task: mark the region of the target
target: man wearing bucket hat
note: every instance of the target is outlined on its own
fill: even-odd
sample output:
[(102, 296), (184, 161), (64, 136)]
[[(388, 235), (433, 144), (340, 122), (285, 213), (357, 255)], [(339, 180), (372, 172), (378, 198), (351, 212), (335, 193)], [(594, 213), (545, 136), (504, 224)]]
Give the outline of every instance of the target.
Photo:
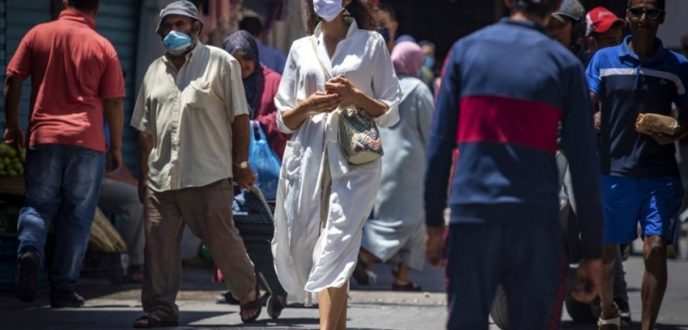
[(545, 29), (549, 35), (560, 42), (572, 51), (575, 55), (579, 55), (583, 48), (584, 30), (583, 19), (585, 14), (585, 10), (581, 3), (577, 0), (564, 0), (558, 10), (552, 13), (552, 17)]
[(241, 305), (241, 321), (252, 322), (259, 316), (262, 304), (256, 284), (254, 268), (232, 220), (231, 203), (233, 197), (232, 180), (244, 187), (252, 186), (256, 178), (247, 163), (249, 134), (248, 112), (238, 61), (224, 50), (202, 44), (198, 39), (204, 24), (199, 18), (197, 9), (190, 1), (174, 1), (162, 10), (156, 31), (161, 37), (166, 53), (151, 64), (144, 78), (130, 124), (140, 131), (139, 138), (140, 164), (139, 193), (145, 207), (145, 234), (146, 238), (142, 300), (145, 315), (136, 320), (134, 327), (143, 328), (177, 325), (178, 311), (175, 301), (181, 277), (180, 240), (183, 227), (187, 225), (210, 249), (219, 268), (223, 271), (228, 288), (239, 298)]

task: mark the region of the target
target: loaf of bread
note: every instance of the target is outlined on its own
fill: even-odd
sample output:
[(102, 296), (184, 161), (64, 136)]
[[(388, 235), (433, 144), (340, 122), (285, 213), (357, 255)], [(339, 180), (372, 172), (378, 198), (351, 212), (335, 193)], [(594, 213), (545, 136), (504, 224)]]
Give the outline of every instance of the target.
[(649, 133), (659, 133), (673, 136), (680, 130), (680, 126), (678, 122), (674, 117), (652, 113), (640, 113), (637, 117), (635, 126), (638, 133), (648, 134)]

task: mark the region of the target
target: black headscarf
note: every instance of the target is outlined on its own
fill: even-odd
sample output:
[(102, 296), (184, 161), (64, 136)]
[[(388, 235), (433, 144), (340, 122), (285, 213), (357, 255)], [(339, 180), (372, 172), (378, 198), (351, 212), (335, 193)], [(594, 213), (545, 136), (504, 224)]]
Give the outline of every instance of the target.
[(259, 54), (257, 44), (251, 34), (244, 30), (240, 30), (228, 36), (224, 41), (224, 48), (228, 53), (233, 54), (236, 52), (243, 52), (247, 54), (249, 58), (255, 62), (255, 69), (248, 77), (243, 80), (247, 102), (250, 108), (250, 115), (252, 119), (255, 118), (256, 113), (255, 112), (258, 106), (264, 85), (263, 69), (259, 59)]

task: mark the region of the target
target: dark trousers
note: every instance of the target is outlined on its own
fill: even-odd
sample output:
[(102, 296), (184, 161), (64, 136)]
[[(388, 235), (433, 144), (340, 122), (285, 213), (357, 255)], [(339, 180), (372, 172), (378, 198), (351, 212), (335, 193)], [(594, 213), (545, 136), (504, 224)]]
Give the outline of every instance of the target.
[(563, 254), (560, 224), (555, 218), (550, 224), (503, 224), (499, 223), (463, 224), (455, 224), (451, 226), (447, 241), (448, 251), (448, 263), (447, 267), (449, 312), (448, 329), (486, 330), (489, 326), (488, 317), (497, 286), (501, 284), (506, 291), (511, 330), (533, 330), (559, 328), (561, 316), (561, 301), (564, 293), (561, 288), (562, 264), (566, 262)]

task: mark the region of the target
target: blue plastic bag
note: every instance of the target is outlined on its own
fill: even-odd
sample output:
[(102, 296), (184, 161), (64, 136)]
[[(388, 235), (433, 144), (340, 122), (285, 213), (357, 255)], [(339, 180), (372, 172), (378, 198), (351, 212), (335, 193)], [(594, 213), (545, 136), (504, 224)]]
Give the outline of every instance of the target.
[[(260, 189), (267, 200), (276, 200), (276, 195), (281, 165), (279, 159), (269, 145), (265, 134), (260, 124), (256, 121), (251, 121), (249, 156), (248, 162), (257, 175), (257, 180), (256, 184)], [(258, 134), (258, 138), (256, 138), (256, 131)]]

